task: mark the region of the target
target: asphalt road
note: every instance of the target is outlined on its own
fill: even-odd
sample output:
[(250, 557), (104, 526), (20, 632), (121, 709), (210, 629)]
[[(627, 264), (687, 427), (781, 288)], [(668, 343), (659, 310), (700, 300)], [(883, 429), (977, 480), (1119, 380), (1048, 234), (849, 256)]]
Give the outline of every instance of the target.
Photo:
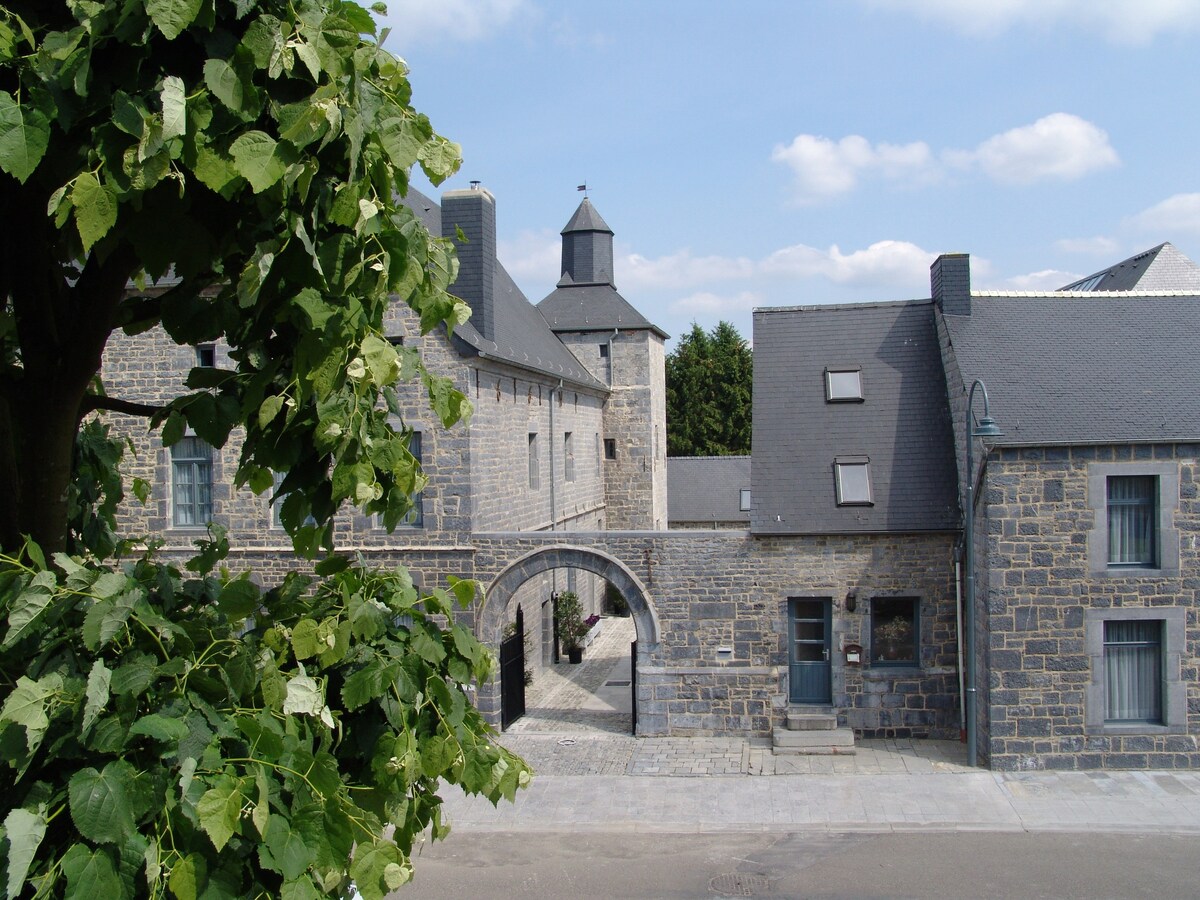
[(467, 898), (687, 898), (741, 896), (812, 898), (1101, 898), (1151, 897), (1176, 898), (1200, 896), (1200, 838), (1194, 835), (1028, 832), (674, 834), (578, 832), (570, 833), (452, 833), (446, 842), (426, 846), (415, 860), (416, 880), (395, 894), (395, 898), (463, 900)]

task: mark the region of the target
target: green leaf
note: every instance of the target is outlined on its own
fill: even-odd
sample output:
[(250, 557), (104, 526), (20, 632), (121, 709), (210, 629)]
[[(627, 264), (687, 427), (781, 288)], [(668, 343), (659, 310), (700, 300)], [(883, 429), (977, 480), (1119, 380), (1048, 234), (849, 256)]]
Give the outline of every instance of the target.
[(207, 868), (203, 857), (198, 853), (190, 853), (183, 859), (172, 866), (168, 882), (169, 888), (178, 900), (196, 900), (200, 886), (206, 880)]
[(398, 661), (391, 661), (386, 663), (376, 658), (362, 668), (346, 677), (342, 689), (342, 699), (347, 710), (354, 710), (384, 695), (395, 681), (399, 674), (400, 665)]
[(203, 4), (203, 0), (146, 0), (146, 10), (156, 26), (168, 40), (173, 40), (187, 28), (196, 18)]
[(439, 136), (435, 136), (422, 146), (419, 155), (421, 166), (426, 175), (435, 186), (439, 185), (457, 171), (462, 161), (461, 146)]
[(0, 91), (0, 168), (23, 183), (29, 178), (45, 154), (49, 141), (49, 120), (38, 108), (19, 105), (9, 93)]
[(19, 808), (12, 809), (5, 818), (4, 825), (9, 845), (7, 856), (8, 877), (7, 882), (7, 896), (15, 898), (20, 895), (26, 879), (27, 874), (45, 834), (46, 828), (46, 806), (42, 803), (36, 811)]
[(90, 767), (79, 770), (70, 778), (68, 794), (71, 817), (76, 827), (83, 836), (97, 843), (122, 843), (135, 829), (130, 795), (137, 772), (130, 763), (124, 760), (114, 760), (106, 765), (102, 772)]
[(189, 734), (189, 727), (180, 719), (153, 713), (136, 720), (129, 729), (129, 735), (145, 735), (164, 742), (173, 744), (178, 742)]
[(291, 822), (282, 814), (275, 814), (270, 817), (266, 830), (265, 841), (276, 868), (288, 880), (298, 879), (314, 861), (315, 853), (300, 831), (294, 829)]
[(280, 888), (280, 900), (319, 900), (324, 895), (313, 883), (310, 878), (301, 876), (299, 879), (285, 882)]
[(395, 117), (386, 120), (380, 124), (378, 131), (379, 139), (390, 160), (395, 167), (407, 170), (416, 162), (423, 146), (431, 135), (420, 130), (416, 122), (410, 118)]
[(325, 704), (324, 693), (319, 683), (304, 673), (303, 666), (300, 674), (287, 681), (287, 691), (282, 710), (286, 714), (299, 714), (308, 715), (319, 719), (331, 728), (335, 726), (330, 708)]
[(257, 585), (246, 579), (240, 579), (229, 582), (223, 586), (218, 601), (218, 606), (222, 612), (232, 620), (239, 621), (253, 614), (261, 606), (261, 591)]
[(364, 900), (384, 900), (386, 894), (404, 884), (411, 876), (411, 865), (394, 842), (380, 840), (368, 845), (360, 844), (356, 850), (351, 867), (351, 875)]
[(242, 806), (246, 799), (242, 793), (239, 781), (226, 775), (220, 778), (215, 786), (206, 792), (197, 805), (196, 811), (202, 828), (209, 836), (219, 853), (235, 833), (240, 833), (239, 826)]
[(187, 119), (186, 112), (186, 91), (182, 79), (176, 76), (168, 76), (164, 78), (161, 93), (163, 123), (162, 128), (162, 136), (164, 140), (183, 136), (186, 132)]
[(27, 748), (31, 751), (39, 745), (49, 725), (47, 707), (50, 700), (62, 687), (62, 678), (56, 673), (52, 673), (35, 682), (25, 676), (20, 676), (15, 687), (5, 700), (0, 712), (0, 722), (12, 721), (25, 727)]
[(237, 172), (248, 181), (255, 193), (261, 193), (282, 178), (291, 160), (285, 145), (279, 144), (263, 131), (251, 131), (243, 134), (234, 141), (230, 148)]
[(319, 626), (316, 621), (306, 618), (297, 622), (292, 631), (292, 648), (297, 660), (303, 660), (317, 655), (325, 649), (325, 644), (319, 637)]
[(208, 88), (219, 101), (235, 113), (242, 113), (248, 107), (251, 87), (243, 83), (242, 78), (234, 67), (224, 59), (213, 58), (206, 60), (204, 65), (205, 83)]
[(266, 429), (284, 407), (285, 398), (281, 395), (276, 394), (266, 397), (258, 409), (257, 423), (260, 429)]
[(65, 900), (94, 900), (98, 898), (122, 898), (128, 896), (121, 882), (111, 857), (104, 849), (92, 851), (81, 844), (73, 844), (62, 858), (61, 866), (67, 880), (67, 886), (64, 895)]
[(53, 593), (57, 586), (56, 579), (52, 571), (43, 571), (36, 574), (14, 603), (8, 619), (9, 627), (3, 643), (3, 649), (8, 649), (28, 634), (51, 603), (53, 599)]
[(134, 607), (140, 598), (140, 594), (131, 591), (114, 598), (107, 598), (96, 602), (86, 613), (82, 633), (85, 644), (91, 651), (97, 651), (123, 631)]
[(81, 730), (86, 733), (100, 714), (106, 710), (110, 696), (110, 688), (112, 676), (112, 671), (105, 666), (103, 660), (95, 660), (89, 673), (86, 690), (86, 699)]
[(90, 172), (85, 172), (77, 177), (70, 193), (70, 198), (74, 208), (75, 220), (85, 253), (112, 228), (117, 219), (117, 205), (115, 193), (105, 186)]
[(394, 382), (399, 371), (397, 350), (387, 341), (371, 333), (362, 342), (362, 356), (365, 360), (372, 377), (372, 381), (378, 386), (383, 386)]

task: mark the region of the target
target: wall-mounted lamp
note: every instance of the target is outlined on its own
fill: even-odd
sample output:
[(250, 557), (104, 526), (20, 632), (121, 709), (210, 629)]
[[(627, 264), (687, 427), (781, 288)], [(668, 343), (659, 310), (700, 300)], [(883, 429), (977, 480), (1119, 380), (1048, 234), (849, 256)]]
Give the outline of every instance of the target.
[(857, 607), (857, 595), (851, 590), (847, 595), (845, 601), (845, 607), (847, 611), (854, 612)]

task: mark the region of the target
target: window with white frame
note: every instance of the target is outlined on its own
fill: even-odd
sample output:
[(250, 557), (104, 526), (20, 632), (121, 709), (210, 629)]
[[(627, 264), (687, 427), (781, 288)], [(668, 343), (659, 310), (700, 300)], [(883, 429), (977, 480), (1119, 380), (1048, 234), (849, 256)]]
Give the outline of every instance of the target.
[(212, 447), (198, 437), (184, 437), (171, 447), (172, 471), (172, 521), (175, 526), (186, 527), (204, 527), (212, 520), (212, 503), (213, 470)]
[(540, 488), (540, 473), (538, 453), (538, 433), (528, 433), (528, 484), (530, 489), (535, 490)]
[(826, 396), (827, 402), (860, 402), (864, 401), (861, 366), (847, 366), (843, 367), (829, 367), (825, 368)]
[(837, 502), (838, 506), (873, 505), (870, 479), (869, 458), (864, 456), (858, 457), (838, 457), (834, 461)]
[(1085, 610), (1086, 644), (1091, 674), (1086, 696), (1085, 725), (1090, 733), (1116, 732), (1186, 733), (1187, 728), (1186, 682), (1181, 677), (1181, 662), (1186, 643), (1187, 611), (1182, 607), (1111, 607)]
[(565, 432), (563, 442), (564, 472), (564, 480), (567, 482), (575, 482), (575, 461), (573, 447), (573, 432)]

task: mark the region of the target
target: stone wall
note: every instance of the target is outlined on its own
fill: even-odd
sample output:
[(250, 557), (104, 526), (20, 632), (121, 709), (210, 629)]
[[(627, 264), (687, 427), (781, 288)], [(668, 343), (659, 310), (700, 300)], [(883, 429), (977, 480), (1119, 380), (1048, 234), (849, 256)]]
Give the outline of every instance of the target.
[[(986, 567), (991, 574), (985, 611), (990, 635), (987, 760), (995, 769), (1194, 768), (1200, 765), (1200, 595), (1200, 502), (1197, 491), (1199, 447), (1192, 445), (1115, 446), (1004, 450), (993, 454), (986, 481)], [(1105, 618), (1150, 618), (1164, 622), (1164, 723), (1154, 725), (1104, 723), (1103, 658), (1100, 643)], [(1107, 569), (1103, 536), (1103, 484), (1106, 473), (1154, 473), (1160, 484), (1160, 569)]]

